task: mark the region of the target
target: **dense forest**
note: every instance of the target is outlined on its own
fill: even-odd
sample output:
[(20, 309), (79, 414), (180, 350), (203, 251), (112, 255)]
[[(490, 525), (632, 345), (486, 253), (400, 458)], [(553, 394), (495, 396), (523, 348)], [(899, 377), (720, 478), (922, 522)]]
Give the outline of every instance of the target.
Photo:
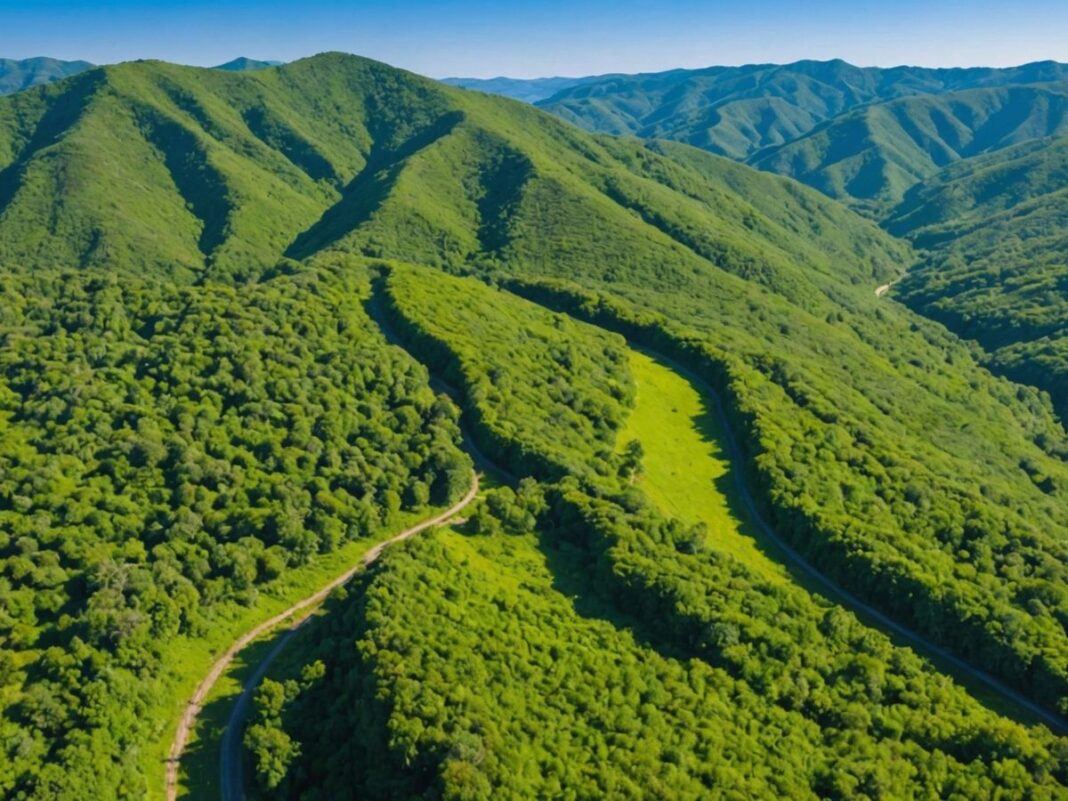
[[(720, 548), (716, 532), (665, 519), (646, 501), (616, 447), (617, 470), (574, 471), (558, 482), (540, 484), (530, 478), (490, 493), (459, 535), (442, 534), (386, 557), (383, 565), (323, 623), (330, 633), (309, 635), (304, 664), (266, 683), (257, 694), (256, 721), (245, 738), (266, 797), (353, 798), (366, 796), (467, 798), (724, 797), (894, 798), (911, 794), (980, 799), (1004, 794), (1055, 798), (1067, 777), (1055, 737), (1009, 723), (981, 706), (925, 663), (843, 610), (797, 586), (767, 581)], [(565, 384), (590, 424), (604, 419), (593, 403), (605, 378), (582, 370), (563, 374), (543, 367), (564, 347), (589, 353), (604, 334), (561, 319), (551, 335), (521, 337), (487, 348), (485, 333), (503, 325), (532, 332), (536, 320), (560, 319), (542, 308), (470, 282), (396, 266), (387, 285), (397, 315), (408, 313), (413, 352), (456, 379), (474, 429), (503, 418), (485, 437), (507, 471), (551, 480), (560, 465), (602, 461), (598, 439), (547, 438), (537, 409), (554, 409), (553, 398)], [(478, 370), (479, 360), (530, 376), (529, 384)], [(509, 443), (519, 443), (553, 457), (539, 463)], [(627, 384), (625, 361), (616, 357), (615, 382)], [(494, 359), (496, 347), (507, 347), (507, 360)]]
[[(1068, 674), (1061, 645), (1065, 615), (1064, 539), (1034, 526), (1035, 512), (1061, 521), (1064, 511), (1044, 498), (1061, 492), (1060, 485), (1034, 465), (1020, 472), (1030, 480), (983, 486), (980, 492), (961, 484), (961, 477), (980, 463), (980, 450), (971, 459), (962, 451), (927, 452), (922, 464), (909, 458), (899, 447), (910, 435), (907, 427), (896, 428), (897, 444), (886, 441), (867, 415), (849, 420), (850, 438), (837, 441), (818, 434), (824, 423), (840, 424), (848, 422), (840, 401), (845, 383), (832, 387), (825, 376), (803, 373), (799, 362), (778, 368), (777, 387), (738, 359), (664, 317), (558, 283), (518, 283), (514, 288), (572, 311), (668, 353), (697, 372), (732, 400), (730, 414), (752, 457), (749, 468), (776, 528), (844, 585), (878, 601), (923, 631), (930, 632), (1057, 708), (1063, 705)], [(798, 447), (787, 442), (818, 436), (824, 458), (802, 466), (797, 462)], [(1018, 491), (1037, 500), (1025, 513), (990, 500)], [(931, 416), (923, 436), (930, 443), (940, 436)], [(908, 400), (917, 415), (925, 398), (918, 392)], [(788, 415), (782, 405), (771, 421), (765, 408), (780, 404), (796, 411)], [(883, 445), (883, 460), (864, 453)]]
[[(332, 53), (265, 70), (205, 70), (147, 61), (99, 68), (0, 100), (0, 790), (11, 799), (141, 798), (159, 793), (161, 743), (174, 734), (176, 671), (207, 672), (212, 653), (172, 665), (178, 642), (204, 641), (286, 581), (357, 542), (369, 543), (466, 490), (474, 449), (465, 453), (459, 424), (508, 485), (488, 493), (464, 525), (390, 551), (309, 627), (289, 670), (264, 685), (246, 742), (262, 793), (271, 797), (595, 797), (1062, 798), (1066, 781), (1064, 739), (995, 704), (985, 706), (923, 658), (787, 575), (775, 581), (717, 543), (717, 530), (677, 519), (642, 490), (643, 458), (654, 444), (621, 437), (641, 392), (631, 361), (636, 344), (669, 357), (716, 389), (743, 453), (735, 465), (774, 530), (832, 581), (1059, 716), (1068, 714), (1068, 453), (1057, 380), (1060, 358), (1061, 240), (1034, 234), (1060, 225), (1059, 161), (1027, 142), (965, 160), (908, 189), (885, 228), (810, 188), (682, 143), (591, 135), (528, 105), (440, 84), (366, 59)], [(948, 91), (1011, 94), (993, 75), (920, 76)], [(1033, 180), (997, 196), (982, 176), (1014, 174), (1009, 157)], [(870, 101), (912, 108), (915, 75)]]
[(300, 270), (239, 288), (217, 284), (183, 287), (88, 274), (4, 276), (0, 352), (0, 556), (0, 621), (3, 753), (0, 792), (5, 798), (143, 798), (147, 779), (138, 755), (158, 714), (153, 694), (167, 666), (169, 640), (203, 631), (217, 605), (248, 604), (277, 577), (353, 539), (370, 537), (391, 524), (397, 512), (451, 500), (466, 489), (470, 460), (459, 450), (456, 411), (428, 388), (425, 372), (387, 345), (362, 311), (360, 277), (342, 272)]
[(998, 154), (953, 165), (919, 187), (888, 221), (888, 229), (911, 239), (924, 251), (924, 258), (894, 290), (894, 296), (965, 337), (979, 342), (988, 353), (991, 368), (1020, 382), (1048, 390), (1062, 421), (1068, 420), (1068, 287), (1065, 280), (1068, 248), (1068, 137), (1031, 143)]

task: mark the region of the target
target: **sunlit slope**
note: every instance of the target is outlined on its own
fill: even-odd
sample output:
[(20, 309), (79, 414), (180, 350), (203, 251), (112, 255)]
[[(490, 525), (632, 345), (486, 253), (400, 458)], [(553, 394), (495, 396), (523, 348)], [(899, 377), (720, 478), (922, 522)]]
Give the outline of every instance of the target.
[[(475, 798), (535, 796), (565, 771), (567, 787), (595, 783), (607, 796), (680, 798), (731, 797), (733, 791), (766, 795), (757, 785), (772, 764), (777, 797), (844, 797), (873, 780), (892, 798), (951, 791), (969, 797), (1018, 792), (1040, 798), (1057, 793), (1058, 769), (1045, 730), (1020, 728), (977, 704), (947, 677), (835, 605), (800, 588), (751, 547), (743, 554), (719, 502), (702, 504), (703, 476), (714, 482), (727, 466), (720, 453), (708, 450), (692, 417), (702, 403), (685, 381), (662, 373), (646, 378), (649, 363), (624, 358), (619, 338), (485, 285), (422, 268), (393, 265), (382, 291), (406, 349), (453, 383), (467, 416), (504, 468), (522, 480), (489, 494), (464, 525), (455, 567), (438, 576), (444, 554), (423, 540), (391, 557), (332, 621), (329, 637), (313, 636), (291, 692), (265, 692), (248, 744), (261, 788), (284, 798), (318, 786), (331, 797), (411, 797), (428, 785)], [(681, 456), (697, 480), (666, 489), (661, 449), (680, 449), (678, 442), (650, 442), (634, 482), (617, 404), (603, 393), (606, 374), (621, 386), (628, 371), (638, 379), (638, 404), (629, 419), (660, 417), (662, 437), (683, 436)], [(642, 665), (675, 665), (702, 679), (702, 703), (695, 709), (681, 675), (664, 696), (634, 701), (631, 691), (655, 682), (635, 675), (626, 638), (613, 638), (606, 663), (596, 642), (571, 639), (604, 622), (643, 644)], [(645, 488), (654, 485), (675, 497), (682, 520), (667, 520), (645, 501)], [(663, 717), (678, 704), (686, 708), (687, 737)], [(750, 720), (745, 746), (730, 750), (738, 720)], [(528, 599), (513, 603), (503, 586), (511, 576)], [(703, 737), (725, 731), (724, 748), (709, 748)], [(693, 775), (717, 777), (705, 790), (690, 785)], [(676, 744), (666, 759), (648, 757), (670, 742)], [(643, 412), (643, 380), (656, 390)], [(562, 601), (567, 614), (536, 615)], [(535, 560), (511, 561), (533, 544)], [(614, 433), (619, 450), (605, 453)]]
[(12, 266), (98, 266), (190, 276), (210, 266), (228, 271), (273, 263), (300, 232), (311, 226), (340, 196), (340, 189), (364, 166), (440, 120), (446, 111), (427, 85), (371, 62), (327, 58), (302, 62), (285, 69), (250, 73), (233, 73), (146, 62), (96, 69), (61, 84), (4, 99), (0, 114), (0, 259)]
[[(239, 74), (146, 62), (96, 69), (62, 84), (0, 100), (0, 261), (12, 267), (31, 268), (58, 264), (164, 272), (188, 279), (205, 271), (240, 273), (271, 265), (284, 254), (299, 259), (327, 249), (445, 264), (556, 264), (561, 271), (628, 272), (650, 263), (678, 264), (691, 272), (716, 267), (764, 282), (805, 283), (809, 268), (866, 284), (894, 274), (903, 260), (903, 247), (813, 194), (800, 193), (775, 179), (752, 178), (758, 191), (739, 192), (730, 186), (731, 165), (709, 162), (700, 169), (634, 144), (594, 138), (520, 103), (456, 89), (357, 57), (327, 54), (269, 70)], [(782, 201), (758, 210), (750, 199), (763, 193)]]
[(1068, 417), (1068, 138), (1032, 143), (951, 166), (923, 184), (895, 209), (887, 224), (891, 231), (907, 236), (927, 251), (923, 263), (895, 288), (895, 295), (923, 314), (939, 320), (963, 336), (977, 340), (991, 355), (990, 366), (1011, 377), (1049, 391), (1063, 419)]
[(645, 353), (632, 349), (627, 352), (636, 387), (634, 406), (619, 436), (619, 448), (636, 439), (643, 446), (642, 469), (635, 483), (664, 515), (680, 520), (688, 525), (703, 524), (707, 527), (707, 537), (716, 549), (730, 554), (765, 579), (777, 582), (788, 580), (783, 566), (765, 554), (753, 528), (745, 522), (742, 501), (737, 495), (736, 482), (718, 414), (694, 384), (674, 370)]

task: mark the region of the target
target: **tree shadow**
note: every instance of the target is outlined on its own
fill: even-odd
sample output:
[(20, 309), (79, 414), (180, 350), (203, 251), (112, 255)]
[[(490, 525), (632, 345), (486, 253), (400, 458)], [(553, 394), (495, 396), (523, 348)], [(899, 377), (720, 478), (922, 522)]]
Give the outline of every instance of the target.
[(552, 577), (551, 585), (554, 590), (569, 599), (576, 614), (585, 619), (607, 622), (617, 629), (630, 633), (638, 644), (666, 658), (679, 660), (700, 659), (707, 662), (706, 656), (698, 653), (696, 648), (685, 645), (663, 630), (662, 625), (625, 609), (620, 597), (626, 589), (603, 586), (599, 577), (598, 560), (606, 557), (592, 551), (580, 543), (557, 531), (547, 531), (540, 525), (537, 532), (537, 544), (545, 559), (546, 565)]

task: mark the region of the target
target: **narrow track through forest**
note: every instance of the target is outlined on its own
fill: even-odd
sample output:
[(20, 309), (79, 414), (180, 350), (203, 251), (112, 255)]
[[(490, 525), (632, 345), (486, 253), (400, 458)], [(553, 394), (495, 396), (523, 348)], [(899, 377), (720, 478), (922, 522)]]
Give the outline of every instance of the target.
[(220, 786), (223, 799), (239, 799), (244, 797), (241, 753), (241, 733), (251, 697), (269, 666), (304, 623), (310, 619), (315, 609), (331, 592), (349, 581), (359, 572), (377, 560), (386, 548), (412, 537), (430, 528), (447, 523), (475, 499), (479, 490), (479, 475), (473, 471), (471, 485), (463, 498), (446, 510), (404, 530), (374, 546), (364, 553), (356, 564), (314, 593), (248, 631), (217, 659), (188, 702), (173, 739), (166, 770), (166, 801), (176, 801), (178, 794), (179, 765), (190, 733), (194, 728), (199, 711), (215, 684), (241, 651), (259, 637), (302, 612), (286, 633), (259, 664), (245, 684), (228, 720), (220, 756)]

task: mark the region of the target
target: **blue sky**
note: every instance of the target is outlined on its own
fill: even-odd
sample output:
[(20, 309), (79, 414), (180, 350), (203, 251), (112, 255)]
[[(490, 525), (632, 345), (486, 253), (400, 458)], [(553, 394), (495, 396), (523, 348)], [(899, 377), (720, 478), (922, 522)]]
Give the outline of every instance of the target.
[(104, 63), (137, 58), (155, 58), (208, 66), (239, 55), (288, 61), (328, 49), (355, 52), (435, 77), (508, 75), (520, 77), (647, 71), (681, 67), (839, 57), (860, 65), (1008, 65), (1043, 59), (1068, 60), (1068, 0), (1001, 1), (975, 0), (873, 0), (695, 2), (691, 0), (537, 1), (518, 3), (461, 0), (396, 2), (282, 2), (278, 0), (112, 0), (108, 2), (0, 0), (0, 56), (14, 58), (42, 55)]

